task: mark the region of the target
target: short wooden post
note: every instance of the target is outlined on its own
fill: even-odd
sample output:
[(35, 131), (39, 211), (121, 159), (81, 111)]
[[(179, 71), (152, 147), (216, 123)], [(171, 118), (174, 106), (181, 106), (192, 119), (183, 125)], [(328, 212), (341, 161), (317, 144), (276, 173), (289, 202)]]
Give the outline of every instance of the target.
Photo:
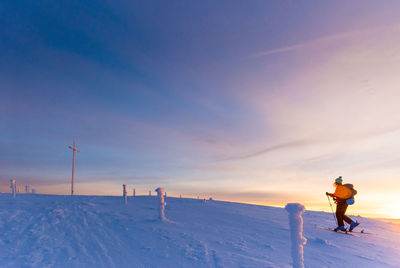
[(123, 184), (123, 192), (124, 204), (127, 204), (127, 195), (126, 186), (127, 185)]
[(16, 196), (16, 180), (10, 180), (10, 185), (12, 197), (15, 198)]

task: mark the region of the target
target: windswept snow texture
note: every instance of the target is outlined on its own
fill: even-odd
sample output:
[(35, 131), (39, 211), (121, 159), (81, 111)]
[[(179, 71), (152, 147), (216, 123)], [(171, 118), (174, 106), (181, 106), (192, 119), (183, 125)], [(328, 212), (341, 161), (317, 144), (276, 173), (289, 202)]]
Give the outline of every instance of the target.
[[(158, 206), (156, 197), (142, 196), (130, 197), (126, 206), (122, 197), (66, 196), (53, 196), (22, 194), (13, 200), (9, 194), (0, 194), (0, 267), (230, 267), (290, 267), (291, 263), (288, 215), (284, 208), (279, 208), (215, 201), (202, 202), (196, 199), (166, 198), (166, 222), (158, 221)], [(360, 227), (378, 235), (359, 234), (358, 238), (315, 228), (315, 224), (333, 227), (333, 216), (327, 213), (306, 211), (304, 215), (304, 235), (308, 241), (304, 248), (305, 267), (400, 267), (400, 238), (398, 225), (359, 217)]]

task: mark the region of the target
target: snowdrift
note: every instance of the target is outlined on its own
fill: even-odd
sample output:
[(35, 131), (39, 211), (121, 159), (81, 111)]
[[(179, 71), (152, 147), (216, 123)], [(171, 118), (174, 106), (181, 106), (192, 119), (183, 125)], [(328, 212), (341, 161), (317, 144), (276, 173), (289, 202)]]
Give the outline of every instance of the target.
[[(121, 197), (75, 196), (19, 195), (13, 200), (9, 194), (0, 194), (0, 267), (230, 267), (291, 267), (289, 227), (287, 211), (281, 208), (215, 201), (208, 201), (204, 203), (200, 200), (168, 197), (165, 213), (167, 220), (163, 222), (158, 221), (158, 209), (156, 197), (143, 196), (129, 197), (127, 206)], [(330, 227), (334, 225), (332, 215), (321, 212), (305, 211), (304, 216), (304, 235), (308, 241), (304, 248), (305, 267), (400, 267), (400, 229), (398, 225), (359, 217), (354, 217), (361, 222), (360, 228), (375, 234), (361, 234), (357, 237), (335, 233), (316, 228), (316, 225)]]

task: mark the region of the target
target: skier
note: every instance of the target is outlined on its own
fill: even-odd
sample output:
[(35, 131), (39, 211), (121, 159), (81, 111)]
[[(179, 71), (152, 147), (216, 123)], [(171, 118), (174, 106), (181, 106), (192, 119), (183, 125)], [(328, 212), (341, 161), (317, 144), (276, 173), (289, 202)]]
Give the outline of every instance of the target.
[(338, 227), (333, 230), (338, 231), (342, 231), (346, 232), (347, 231), (344, 225), (345, 220), (350, 226), (349, 230), (350, 232), (359, 225), (359, 221), (353, 221), (352, 219), (345, 215), (348, 205), (355, 203), (353, 198), (357, 191), (353, 189), (353, 184), (347, 184), (343, 185), (342, 183), (343, 181), (341, 175), (335, 180), (334, 187), (336, 188), (334, 194), (326, 192), (326, 194), (334, 199), (336, 204), (336, 215)]

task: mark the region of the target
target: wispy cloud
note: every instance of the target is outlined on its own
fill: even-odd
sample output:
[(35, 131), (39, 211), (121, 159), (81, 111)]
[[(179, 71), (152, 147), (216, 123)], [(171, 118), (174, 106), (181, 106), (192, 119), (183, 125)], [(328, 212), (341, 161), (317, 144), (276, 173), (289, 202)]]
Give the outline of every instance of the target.
[(277, 48), (270, 49), (256, 53), (247, 57), (248, 59), (255, 58), (263, 57), (271, 55), (276, 54), (293, 51), (325, 43), (341, 40), (348, 38), (375, 31), (382, 30), (382, 26), (378, 28), (372, 28), (349, 32), (334, 34), (325, 36), (318, 38), (313, 39), (309, 41), (295, 44), (287, 46), (284, 46)]
[[(394, 126), (396, 127), (385, 128), (387, 129), (375, 130), (370, 132), (360, 133), (356, 135), (351, 135), (345, 138), (341, 137), (331, 137), (302, 139), (285, 142), (269, 146), (260, 150), (246, 154), (224, 158), (222, 161), (237, 160), (251, 158), (266, 154), (283, 149), (289, 149), (313, 145), (320, 143), (327, 142), (354, 142), (364, 140), (389, 134), (400, 131), (400, 126)], [(312, 158), (308, 160), (315, 160)]]
[(235, 156), (223, 159), (223, 161), (245, 159), (254, 157), (265, 154), (282, 149), (304, 146), (305, 146), (310, 144), (314, 142), (310, 140), (296, 140), (292, 141), (273, 145), (265, 148), (258, 151), (238, 156)]
[(297, 44), (295, 45), (287, 46), (279, 48), (272, 49), (260, 52), (250, 56), (247, 58), (253, 58), (264, 57), (270, 55), (277, 54), (285, 52), (294, 51), (302, 48), (308, 45), (312, 44), (317, 40), (314, 40), (309, 42)]

